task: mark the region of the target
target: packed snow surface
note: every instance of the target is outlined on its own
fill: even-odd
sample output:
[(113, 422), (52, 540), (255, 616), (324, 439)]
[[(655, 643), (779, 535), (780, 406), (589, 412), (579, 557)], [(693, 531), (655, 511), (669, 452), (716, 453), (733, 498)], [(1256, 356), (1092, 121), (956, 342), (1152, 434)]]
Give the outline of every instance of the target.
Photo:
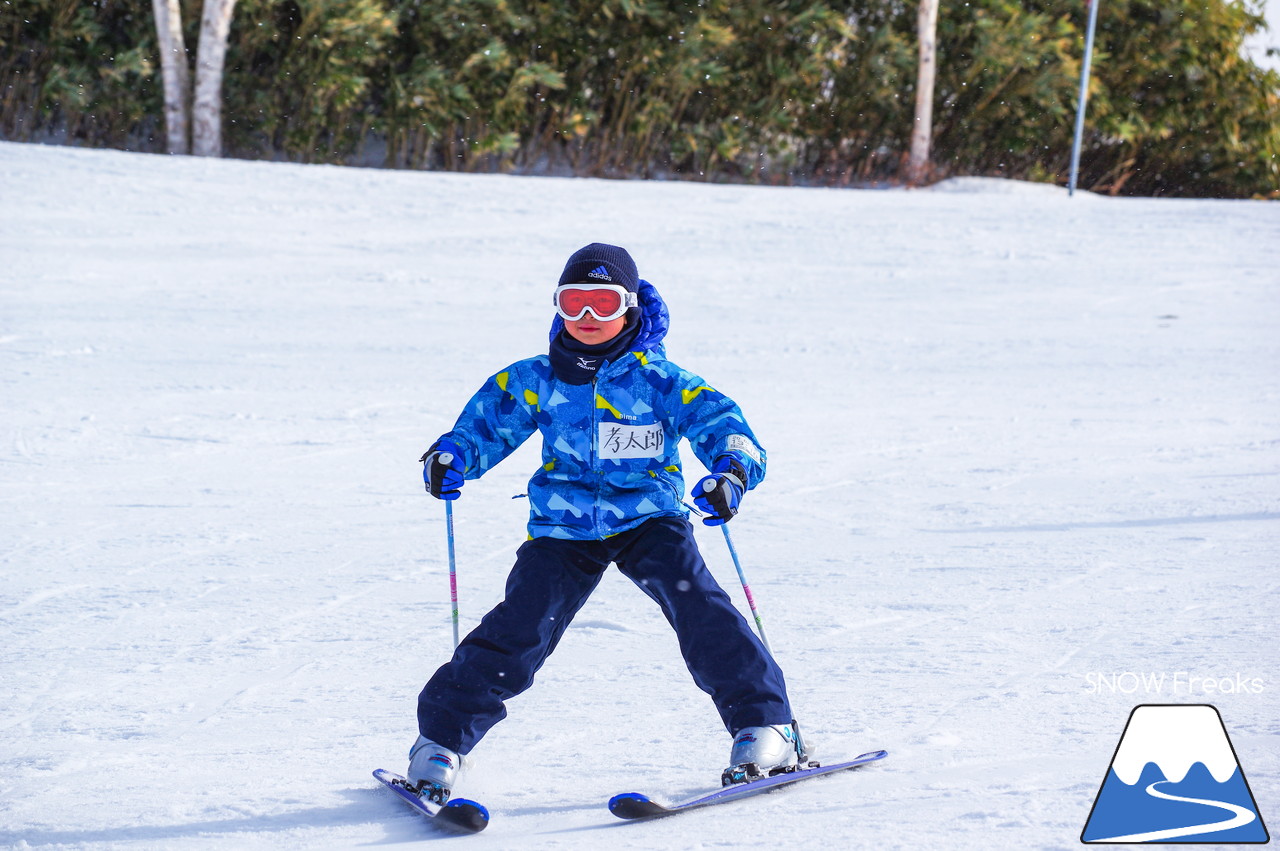
[[(552, 287), (568, 254), (591, 240), (624, 244), (672, 307), (668, 355), (739, 401), (769, 453), (769, 473), (730, 528), (805, 731), (827, 761), (884, 747), (886, 761), (732, 805), (652, 823), (622, 824), (604, 809), (610, 794), (635, 790), (677, 799), (714, 788), (731, 744), (708, 699), (692, 685), (661, 613), (623, 577), (611, 571), (512, 714), (482, 742), (458, 792), (489, 806), (494, 821), (472, 848), (781, 848), (817, 838), (830, 848), (1074, 848), (1131, 710), (1144, 702), (1216, 704), (1264, 817), (1280, 824), (1280, 203), (1106, 198), (1008, 182), (964, 181), (933, 191), (860, 191), (413, 173), (178, 158), (3, 143), (0, 158), (0, 847), (283, 849), (393, 847), (442, 838), (370, 778), (372, 768), (403, 769), (415, 731), (415, 695), (452, 646), (443, 506), (423, 493), (418, 457), (491, 372), (545, 349)], [(524, 484), (539, 460), (532, 441), (486, 478), (468, 484), (455, 507), (460, 608), (465, 629), (496, 603), (525, 524)], [(699, 526), (699, 542), (721, 584), (744, 603), (721, 532)], [(701, 471), (685, 448), (688, 481)]]

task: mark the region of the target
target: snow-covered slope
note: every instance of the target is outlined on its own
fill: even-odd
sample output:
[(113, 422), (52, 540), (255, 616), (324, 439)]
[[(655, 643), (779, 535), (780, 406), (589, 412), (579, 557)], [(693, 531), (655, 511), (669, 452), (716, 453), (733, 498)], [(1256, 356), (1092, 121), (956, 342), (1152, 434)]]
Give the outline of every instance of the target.
[[(967, 182), (940, 191), (874, 192), (408, 173), (173, 158), (0, 143), (0, 847), (341, 849), (434, 838), (431, 830), (376, 787), (369, 770), (404, 767), (419, 686), (451, 650), (443, 510), (422, 492), (418, 456), (489, 373), (545, 347), (552, 285), (567, 254), (593, 239), (625, 244), (673, 309), (670, 355), (740, 401), (770, 454), (770, 473), (731, 528), (807, 733), (828, 759), (886, 747), (886, 762), (724, 809), (648, 824), (615, 824), (603, 802), (626, 789), (686, 795), (715, 784), (730, 744), (707, 699), (690, 684), (665, 621), (644, 596), (615, 573), (606, 578), (534, 685), (482, 745), (461, 791), (490, 805), (495, 820), (475, 848), (773, 848), (803, 836), (837, 847), (1033, 848), (1074, 846), (1132, 706), (1144, 702), (1217, 704), (1264, 816), (1280, 818), (1276, 571), (1280, 542), (1280, 205), (1255, 202), (1116, 200), (1022, 184)], [(456, 510), (462, 616), (472, 625), (498, 598), (524, 529), (523, 484), (538, 461), (532, 443), (465, 493)], [(717, 577), (742, 600), (719, 532), (699, 533)], [(1124, 672), (1167, 673), (1162, 690), (1137, 690)]]

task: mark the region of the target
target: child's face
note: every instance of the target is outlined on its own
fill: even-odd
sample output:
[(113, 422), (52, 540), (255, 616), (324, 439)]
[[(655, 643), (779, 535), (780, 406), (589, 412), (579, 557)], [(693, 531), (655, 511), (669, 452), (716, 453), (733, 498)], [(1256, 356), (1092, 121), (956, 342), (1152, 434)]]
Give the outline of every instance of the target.
[(626, 324), (626, 315), (620, 316), (612, 320), (604, 321), (595, 318), (593, 313), (588, 310), (579, 320), (564, 320), (565, 327), (570, 336), (582, 343), (590, 345), (596, 345), (607, 342), (613, 339), (622, 331)]

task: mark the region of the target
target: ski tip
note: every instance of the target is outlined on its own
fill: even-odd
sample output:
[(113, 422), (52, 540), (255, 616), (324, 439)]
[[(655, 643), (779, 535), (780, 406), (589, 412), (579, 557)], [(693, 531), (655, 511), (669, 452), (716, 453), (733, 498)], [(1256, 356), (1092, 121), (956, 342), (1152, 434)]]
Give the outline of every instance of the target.
[(855, 759), (859, 761), (872, 761), (882, 759), (888, 756), (888, 752), (885, 750), (878, 750), (862, 754)]
[(474, 833), (483, 830), (489, 823), (490, 815), (487, 809), (477, 802), (466, 799), (458, 798), (451, 800), (439, 810), (435, 818), (438, 823), (450, 829), (467, 833)]
[(667, 808), (653, 801), (647, 796), (640, 793), (630, 792), (616, 795), (610, 799), (608, 806), (612, 814), (623, 819), (635, 819), (660, 815), (670, 812)]
[(650, 803), (652, 800), (642, 793), (630, 792), (614, 795), (609, 802), (610, 809), (612, 809), (621, 802), (633, 802)]

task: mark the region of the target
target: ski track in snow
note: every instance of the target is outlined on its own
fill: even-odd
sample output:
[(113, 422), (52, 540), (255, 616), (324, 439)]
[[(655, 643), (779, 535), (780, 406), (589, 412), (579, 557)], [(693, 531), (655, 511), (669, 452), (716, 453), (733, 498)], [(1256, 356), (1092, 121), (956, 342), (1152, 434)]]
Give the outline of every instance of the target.
[[(778, 845), (815, 833), (839, 848), (1074, 848), (1131, 707), (1141, 702), (1213, 702), (1220, 708), (1262, 813), (1280, 812), (1275, 640), (1280, 539), (1280, 203), (1102, 198), (1006, 181), (953, 181), (937, 191), (881, 192), (411, 173), (163, 157), (0, 143), (0, 430), (0, 847), (112, 849), (333, 849), (440, 839), (368, 776), (374, 767), (404, 770), (420, 684), (450, 652), (451, 632), (442, 506), (423, 495), (417, 459), (489, 373), (545, 348), (551, 286), (568, 254), (593, 239), (626, 245), (672, 307), (669, 355), (739, 400), (770, 455), (769, 479), (746, 499), (733, 536), (807, 735), (828, 762), (884, 747), (885, 762), (729, 807), (641, 825), (617, 822), (604, 807), (611, 794), (639, 786), (676, 800), (714, 789), (730, 744), (707, 699), (691, 684), (661, 613), (623, 577), (611, 571), (530, 690), (478, 749), (459, 794), (485, 803), (495, 820), (468, 843), (487, 848), (708, 848)], [(456, 507), (460, 607), (467, 628), (496, 602), (525, 525), (525, 480), (538, 462), (536, 440), (466, 491)], [(1085, 674), (1129, 670), (1262, 679), (1259, 694), (1091, 694)], [(699, 529), (710, 567), (745, 612), (741, 589), (718, 530)], [(688, 481), (700, 473), (685, 447)]]

